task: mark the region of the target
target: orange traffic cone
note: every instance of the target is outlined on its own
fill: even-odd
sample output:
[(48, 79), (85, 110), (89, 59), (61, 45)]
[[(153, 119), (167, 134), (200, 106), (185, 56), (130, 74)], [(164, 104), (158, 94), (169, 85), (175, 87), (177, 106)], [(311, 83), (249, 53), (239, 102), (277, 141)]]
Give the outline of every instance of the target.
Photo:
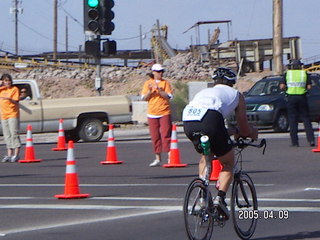
[(57, 195), (53, 196), (60, 199), (62, 199), (85, 198), (91, 196), (88, 194), (80, 194), (80, 190), (78, 180), (78, 176), (76, 170), (76, 162), (74, 156), (74, 145), (73, 141), (69, 141), (68, 144), (68, 148), (66, 166), (65, 185), (64, 194)]
[(172, 124), (172, 131), (170, 149), (170, 155), (169, 162), (168, 164), (164, 164), (163, 167), (167, 168), (180, 167), (185, 167), (188, 165), (186, 164), (182, 164), (180, 161), (180, 152), (178, 148), (177, 129), (176, 124)]
[(320, 152), (320, 122), (319, 125), (319, 129), (317, 143), (317, 148), (316, 149), (312, 149), (312, 152)]
[(217, 158), (213, 158), (215, 159), (212, 159), (211, 170), (211, 174), (209, 179), (212, 181), (217, 181), (219, 178), (220, 171), (222, 170), (222, 166), (220, 162)]
[(25, 158), (23, 160), (19, 160), (20, 163), (27, 163), (40, 162), (43, 160), (39, 159), (35, 159), (35, 153), (33, 145), (32, 132), (32, 126), (28, 124), (27, 129), (26, 147), (25, 150)]
[(64, 133), (63, 124), (63, 119), (61, 119), (59, 120), (59, 124), (58, 137), (57, 146), (56, 148), (52, 148), (53, 151), (63, 151), (67, 150), (66, 143), (66, 141)]
[(105, 161), (102, 161), (99, 163), (104, 164), (120, 164), (124, 162), (122, 161), (118, 161), (117, 157), (117, 153), (115, 144), (114, 143), (115, 139), (113, 134), (113, 130), (114, 126), (113, 124), (109, 124), (109, 128), (108, 143), (106, 151), (106, 157)]

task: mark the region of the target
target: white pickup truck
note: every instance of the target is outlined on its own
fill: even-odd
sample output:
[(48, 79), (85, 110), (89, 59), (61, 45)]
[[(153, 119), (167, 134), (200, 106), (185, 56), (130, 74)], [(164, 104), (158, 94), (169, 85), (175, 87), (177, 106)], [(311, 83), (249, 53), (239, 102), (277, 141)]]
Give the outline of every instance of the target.
[[(125, 95), (111, 96), (81, 97), (71, 98), (49, 99), (42, 99), (38, 85), (35, 80), (25, 79), (13, 80), (14, 85), (21, 89), (26, 87), (29, 98), (20, 101), (20, 132), (25, 134), (28, 123), (32, 126), (32, 132), (36, 133), (57, 132), (59, 125), (59, 119), (64, 119), (63, 126), (65, 133), (66, 139), (77, 141), (81, 139), (88, 142), (98, 141), (102, 138), (104, 133), (108, 128), (108, 123), (129, 123), (132, 119), (132, 107), (130, 99)], [(2, 135), (2, 128), (0, 128), (0, 132)]]

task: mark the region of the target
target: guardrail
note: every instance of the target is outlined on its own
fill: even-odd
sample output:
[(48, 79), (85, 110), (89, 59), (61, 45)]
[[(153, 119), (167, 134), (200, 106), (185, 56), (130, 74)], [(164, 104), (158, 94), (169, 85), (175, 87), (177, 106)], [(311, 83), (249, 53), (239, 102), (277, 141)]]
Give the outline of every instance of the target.
[(5, 69), (21, 69), (28, 70), (33, 68), (50, 67), (64, 69), (74, 69), (78, 68), (87, 69), (95, 69), (95, 65), (86, 63), (77, 62), (73, 62), (67, 61), (69, 62), (59, 61), (50, 61), (46, 59), (35, 59), (33, 58), (31, 59), (19, 57), (13, 57), (3, 56), (5, 57), (0, 57), (0, 68)]

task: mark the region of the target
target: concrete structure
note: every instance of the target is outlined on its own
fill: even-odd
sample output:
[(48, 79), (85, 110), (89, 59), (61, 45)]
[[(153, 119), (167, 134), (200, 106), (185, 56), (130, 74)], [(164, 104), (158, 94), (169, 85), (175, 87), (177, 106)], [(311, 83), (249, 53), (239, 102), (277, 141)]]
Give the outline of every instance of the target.
[[(210, 58), (212, 62), (218, 65), (224, 64), (230, 62), (235, 62), (237, 66), (242, 65), (242, 69), (244, 72), (248, 72), (252, 71), (256, 72), (263, 71), (263, 65), (265, 61), (270, 61), (270, 65), (272, 69), (273, 63), (273, 39), (272, 38), (268, 39), (239, 40), (226, 41), (228, 42), (209, 45)], [(285, 55), (288, 60), (295, 59), (301, 59), (301, 42), (300, 37), (291, 37), (283, 38), (283, 55)]]
[(211, 87), (213, 86), (213, 82), (189, 82), (188, 85), (188, 90), (189, 94), (188, 98), (190, 102), (191, 101), (196, 93), (197, 93), (201, 90), (206, 88)]

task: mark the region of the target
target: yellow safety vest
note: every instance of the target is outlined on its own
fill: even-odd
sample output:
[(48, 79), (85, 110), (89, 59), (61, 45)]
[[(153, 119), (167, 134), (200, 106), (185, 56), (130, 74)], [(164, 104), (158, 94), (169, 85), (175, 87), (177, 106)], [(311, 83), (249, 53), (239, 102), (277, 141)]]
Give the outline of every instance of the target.
[(292, 95), (302, 95), (306, 93), (307, 74), (305, 70), (288, 70), (286, 74), (287, 94)]

